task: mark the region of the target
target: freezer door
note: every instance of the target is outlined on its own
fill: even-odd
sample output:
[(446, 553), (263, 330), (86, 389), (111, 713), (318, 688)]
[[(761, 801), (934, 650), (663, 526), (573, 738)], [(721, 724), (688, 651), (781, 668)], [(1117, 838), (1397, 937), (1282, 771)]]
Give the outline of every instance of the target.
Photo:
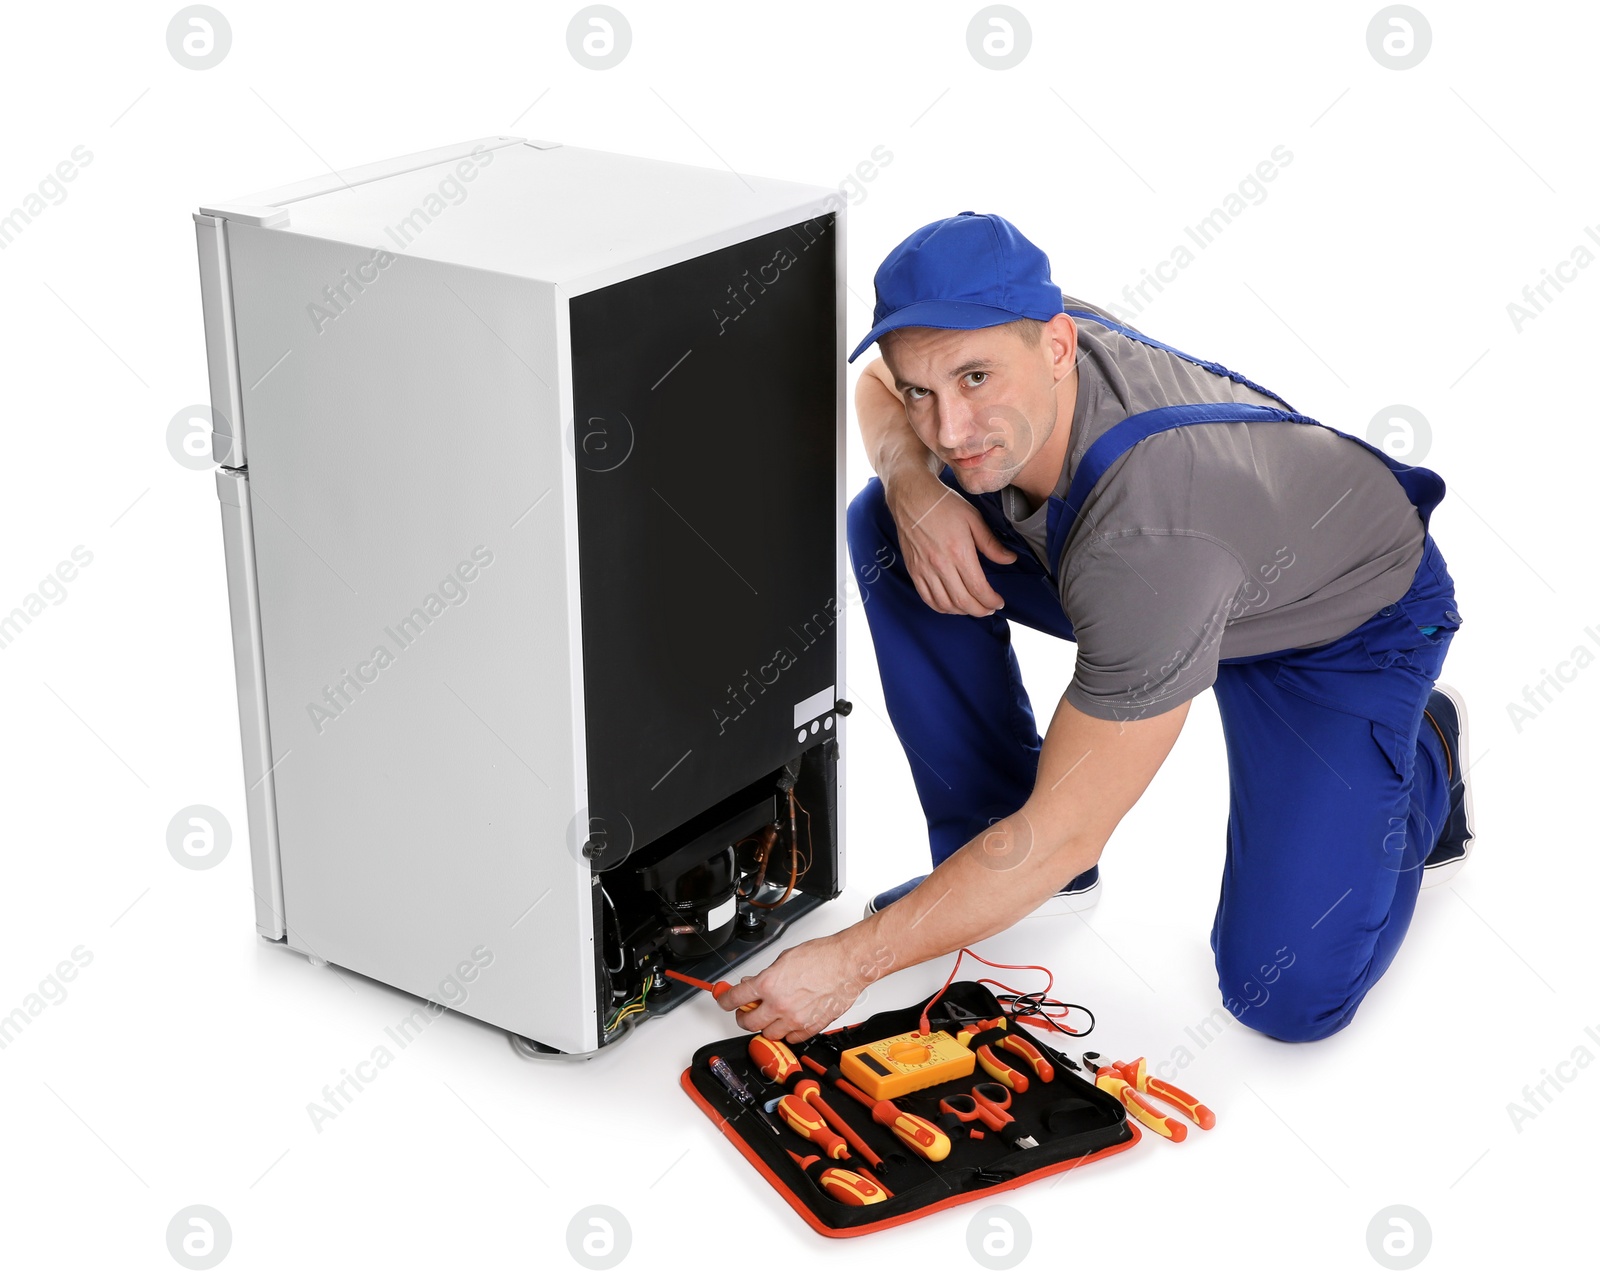
[(218, 217), (195, 214), (196, 231), (212, 416), (213, 459), (219, 466), (239, 468), (247, 465), (230, 279), (227, 254), (227, 223)]

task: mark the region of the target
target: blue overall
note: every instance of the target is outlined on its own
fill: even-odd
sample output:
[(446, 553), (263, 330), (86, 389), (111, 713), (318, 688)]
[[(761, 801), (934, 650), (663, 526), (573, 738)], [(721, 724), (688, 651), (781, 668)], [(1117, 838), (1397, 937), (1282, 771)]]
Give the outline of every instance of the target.
[[(1459, 622), (1452, 579), (1426, 525), (1446, 488), (1437, 473), (1403, 464), (1356, 436), (1335, 431), (1382, 458), (1419, 512), (1425, 531), (1424, 554), (1407, 594), (1343, 636), (1323, 645), (1221, 660), (1215, 684), (1231, 785), (1225, 862), (1211, 939), (1224, 1007), (1245, 1024), (1284, 1041), (1318, 1040), (1343, 1028), (1393, 959), (1412, 917), (1423, 868), (1448, 812), (1447, 761), (1432, 727), (1422, 730), (1424, 706)], [(904, 749), (927, 821), (934, 865), (1026, 802), (1035, 782), (1041, 742), (1009, 634), (1009, 620), (1073, 641), (1055, 579), (1004, 515), (998, 493), (967, 494), (946, 466), (942, 479), (976, 508), (1017, 559), (1006, 565), (978, 558), (1005, 607), (986, 617), (942, 613), (925, 605), (910, 578), (879, 478), (871, 479), (848, 507), (848, 542), (880, 669), (887, 711)], [(1048, 563), (1054, 566), (1085, 501), (1113, 461), (1151, 434), (1199, 422), (1282, 421), (1322, 425), (1238, 374), (1111, 323), (1116, 330), (1266, 394), (1283, 408), (1227, 402), (1172, 406), (1136, 413), (1106, 431), (1085, 453), (1065, 496), (1048, 498)], [(1076, 317), (1107, 323), (1101, 316), (1069, 310)]]

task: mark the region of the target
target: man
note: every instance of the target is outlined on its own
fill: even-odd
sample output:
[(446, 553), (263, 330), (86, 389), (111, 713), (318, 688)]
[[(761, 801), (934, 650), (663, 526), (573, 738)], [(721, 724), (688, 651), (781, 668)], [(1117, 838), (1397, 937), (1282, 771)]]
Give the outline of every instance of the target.
[[(801, 1041), (840, 1015), (872, 979), (981, 941), (1029, 913), (1083, 907), (1097, 888), (1100, 850), (1171, 749), (1195, 694), (1215, 690), (1231, 773), (1226, 865), (1211, 940), (1225, 1006), (1244, 1023), (1281, 1040), (1312, 1041), (1341, 1029), (1394, 958), (1425, 876), (1452, 873), (1471, 847), (1464, 708), (1457, 693), (1434, 684), (1460, 618), (1448, 569), (1426, 526), (1445, 486), (1433, 471), (1402, 465), (1360, 440), (1314, 422), (1250, 379), (1167, 346), (1060, 292), (1045, 255), (1002, 217), (965, 212), (918, 229), (879, 268), (874, 326), (849, 359), (877, 340), (883, 356), (859, 380), (855, 406), (876, 475), (850, 505), (849, 541), (893, 725), (904, 747), (928, 824), (934, 871), (878, 895), (850, 929), (797, 946), (719, 997), (747, 1030)], [(1077, 643), (1075, 673), (1041, 743), (1010, 640), (1008, 618)]]

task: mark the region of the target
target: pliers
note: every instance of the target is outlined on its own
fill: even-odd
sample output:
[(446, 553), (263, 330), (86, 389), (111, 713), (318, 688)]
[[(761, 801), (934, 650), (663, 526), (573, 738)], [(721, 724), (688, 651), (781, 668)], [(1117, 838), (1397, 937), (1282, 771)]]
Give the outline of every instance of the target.
[[(1007, 1032), (996, 1039), (987, 1038), (974, 1049), (979, 1062), (991, 1077), (1018, 1093), (1026, 1092), (1029, 1084), (1028, 1077), (999, 1058), (993, 1050), (993, 1045), (998, 1045), (1022, 1058), (1041, 1082), (1048, 1083), (1054, 1080), (1054, 1068), (1048, 1059), (1030, 1042), (1019, 1035)], [(1005, 1017), (982, 1018), (947, 999), (942, 1003), (946, 1016), (936, 1024), (958, 1026), (955, 1036), (960, 1045), (968, 1045), (972, 1039), (991, 1030), (1004, 1030), (1008, 1027)]]
[(1203, 1129), (1209, 1129), (1216, 1123), (1212, 1111), (1181, 1090), (1149, 1075), (1143, 1056), (1128, 1064), (1118, 1061), (1111, 1065), (1103, 1064), (1099, 1052), (1085, 1052), (1081, 1065), (1063, 1056), (1072, 1069), (1089, 1074), (1097, 1086), (1119, 1099), (1130, 1115), (1154, 1132), (1173, 1142), (1182, 1142), (1189, 1130), (1182, 1121), (1168, 1116), (1148, 1103), (1142, 1096), (1154, 1095), (1188, 1115)]
[[(1115, 1061), (1110, 1067), (1138, 1092), (1160, 1099), (1169, 1107), (1177, 1109), (1205, 1131), (1214, 1127), (1216, 1119), (1212, 1110), (1181, 1089), (1159, 1078), (1150, 1075), (1146, 1065), (1146, 1058), (1141, 1056), (1130, 1063)], [(1099, 1060), (1099, 1053), (1085, 1052), (1085, 1060)]]

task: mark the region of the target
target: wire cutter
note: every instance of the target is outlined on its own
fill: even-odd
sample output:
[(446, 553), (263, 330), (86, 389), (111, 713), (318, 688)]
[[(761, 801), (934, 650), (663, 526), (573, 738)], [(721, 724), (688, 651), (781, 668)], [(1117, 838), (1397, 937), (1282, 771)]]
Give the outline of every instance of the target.
[(1158, 1079), (1150, 1077), (1142, 1056), (1131, 1065), (1119, 1061), (1112, 1065), (1104, 1065), (1098, 1052), (1085, 1052), (1080, 1065), (1069, 1058), (1065, 1062), (1076, 1070), (1089, 1074), (1097, 1086), (1118, 1098), (1130, 1115), (1154, 1132), (1173, 1142), (1181, 1142), (1187, 1137), (1188, 1128), (1182, 1121), (1166, 1115), (1145, 1100), (1144, 1095), (1153, 1094), (1189, 1115), (1205, 1130), (1216, 1124), (1214, 1114), (1186, 1093)]
[(1169, 1117), (1146, 1103), (1129, 1082), (1116, 1070), (1098, 1062), (1098, 1053), (1086, 1053), (1081, 1064), (1067, 1058), (1067, 1064), (1076, 1071), (1087, 1074), (1092, 1083), (1111, 1094), (1121, 1102), (1129, 1115), (1157, 1134), (1173, 1142), (1182, 1142), (1186, 1137), (1188, 1128), (1180, 1121)]
[[(1130, 1063), (1115, 1061), (1110, 1067), (1139, 1093), (1151, 1095), (1183, 1113), (1203, 1130), (1213, 1129), (1216, 1121), (1213, 1111), (1183, 1090), (1159, 1078), (1149, 1075), (1145, 1057), (1141, 1056)], [(1085, 1063), (1092, 1059), (1098, 1063), (1100, 1056), (1094, 1052), (1085, 1052)]]

